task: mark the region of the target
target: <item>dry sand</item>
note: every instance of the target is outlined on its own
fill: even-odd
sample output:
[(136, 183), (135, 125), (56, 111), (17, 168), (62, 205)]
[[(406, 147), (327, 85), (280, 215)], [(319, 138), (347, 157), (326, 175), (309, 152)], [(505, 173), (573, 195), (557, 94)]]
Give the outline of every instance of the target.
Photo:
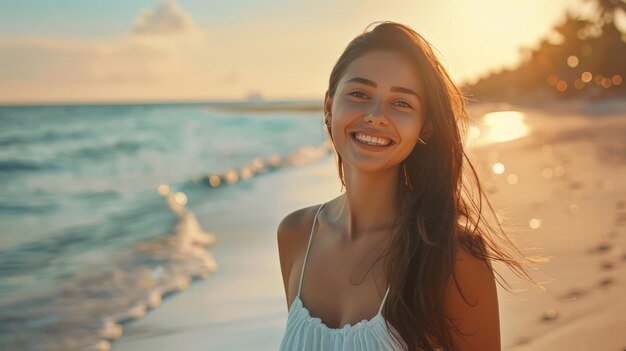
[[(488, 145), (468, 152), (507, 231), (519, 238), (521, 250), (531, 255), (553, 256), (549, 262), (538, 266), (531, 273), (546, 286), (546, 293), (521, 280), (502, 265), (496, 263), (496, 268), (515, 289), (526, 290), (513, 294), (498, 286), (502, 343), (502, 350), (524, 351), (537, 350), (626, 350), (626, 183), (626, 112), (596, 116), (575, 116), (575, 109), (552, 108), (548, 111), (522, 109), (532, 130), (529, 136), (507, 142)], [(284, 331), (287, 313), (276, 244), (276, 227), (284, 216), (295, 209), (324, 202), (338, 195), (340, 189), (333, 156), (316, 162), (259, 178), (247, 193), (235, 201), (239, 207), (223, 208), (220, 213), (206, 213), (196, 208), (196, 214), (203, 227), (218, 236), (218, 243), (210, 249), (219, 265), (219, 270), (206, 280), (194, 283), (189, 290), (170, 298), (144, 318), (125, 326), (124, 337), (113, 343), (113, 350), (277, 350)], [(485, 105), (472, 108), (474, 118), (487, 111), (515, 109), (510, 106)], [(492, 166), (497, 161), (506, 167), (502, 174), (493, 173)]]
[[(489, 184), (490, 199), (501, 212), (505, 229), (516, 234), (525, 244), (520, 246), (526, 253), (553, 256), (549, 263), (539, 265), (532, 272), (536, 279), (545, 283), (546, 293), (538, 292), (536, 288), (517, 279), (508, 271), (499, 269), (509, 281), (516, 282), (514, 288), (529, 290), (517, 295), (499, 289), (503, 350), (527, 351), (536, 350), (626, 350), (626, 249), (626, 113), (607, 114), (595, 116), (578, 116), (570, 108), (553, 108), (548, 112), (526, 109), (527, 123), (534, 129), (528, 137), (486, 147), (484, 152), (473, 152), (471, 157), (482, 170), (482, 179)], [(496, 161), (505, 165), (505, 172), (497, 175), (489, 169)], [(531, 228), (531, 222), (540, 225), (535, 229)], [(517, 184), (508, 183), (516, 178)]]

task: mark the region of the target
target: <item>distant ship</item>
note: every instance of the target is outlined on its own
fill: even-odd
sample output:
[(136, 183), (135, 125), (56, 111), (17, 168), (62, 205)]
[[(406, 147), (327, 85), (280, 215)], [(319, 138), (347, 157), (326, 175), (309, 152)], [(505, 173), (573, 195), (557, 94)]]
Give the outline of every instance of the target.
[(261, 94), (260, 92), (255, 91), (249, 93), (246, 98), (246, 101), (263, 101), (265, 100)]

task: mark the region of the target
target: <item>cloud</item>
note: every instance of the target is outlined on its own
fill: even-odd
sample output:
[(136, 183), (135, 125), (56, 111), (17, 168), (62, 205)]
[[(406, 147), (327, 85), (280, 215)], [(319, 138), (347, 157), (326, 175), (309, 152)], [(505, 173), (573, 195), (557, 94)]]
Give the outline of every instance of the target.
[(155, 8), (150, 10), (145, 10), (136, 20), (134, 32), (140, 34), (157, 34), (178, 33), (194, 29), (196, 26), (191, 16), (187, 13), (173, 0), (169, 0), (161, 3)]

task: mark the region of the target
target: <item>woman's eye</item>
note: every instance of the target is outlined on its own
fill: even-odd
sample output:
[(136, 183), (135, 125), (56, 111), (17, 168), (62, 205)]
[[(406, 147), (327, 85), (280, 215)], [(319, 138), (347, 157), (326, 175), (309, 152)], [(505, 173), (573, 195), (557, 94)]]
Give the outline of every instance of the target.
[(400, 107), (411, 108), (413, 107), (409, 104), (403, 101), (399, 101), (397, 102), (403, 105), (400, 105)]
[(363, 92), (357, 91), (350, 93), (347, 95), (358, 97), (362, 97), (366, 96)]
[[(360, 98), (365, 98), (368, 96), (364, 93), (359, 91), (355, 91), (348, 94), (348, 95)], [(398, 105), (397, 106), (404, 108), (412, 108), (412, 106), (411, 105), (404, 101), (397, 101)]]

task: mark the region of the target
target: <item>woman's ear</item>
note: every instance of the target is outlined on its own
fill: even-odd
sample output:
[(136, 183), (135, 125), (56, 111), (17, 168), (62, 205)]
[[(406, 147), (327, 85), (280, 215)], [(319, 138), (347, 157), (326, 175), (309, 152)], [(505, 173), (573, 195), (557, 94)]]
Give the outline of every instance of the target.
[(325, 94), (324, 103), (324, 117), (325, 121), (329, 126), (332, 119), (331, 111), (332, 107), (332, 98), (329, 94), (328, 89)]
[(428, 143), (429, 138), (430, 139), (432, 135), (434, 130), (432, 121), (428, 118), (425, 123), (420, 132), (420, 138), (424, 140), (424, 141)]

